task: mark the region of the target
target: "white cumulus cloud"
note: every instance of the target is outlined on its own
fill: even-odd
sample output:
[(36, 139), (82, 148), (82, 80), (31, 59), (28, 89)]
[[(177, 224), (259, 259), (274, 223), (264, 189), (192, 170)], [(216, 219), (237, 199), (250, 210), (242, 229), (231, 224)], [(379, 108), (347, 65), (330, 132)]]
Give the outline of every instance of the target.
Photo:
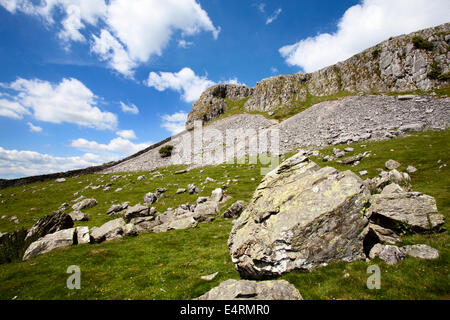
[(34, 151), (20, 150), (8, 150), (0, 147), (0, 178), (17, 178), (27, 176), (66, 171), (76, 169), (85, 168), (91, 166), (98, 165), (111, 160), (91, 153), (87, 153), (81, 156), (67, 157), (56, 157), (51, 155), (39, 153)]
[(177, 91), (182, 94), (182, 99), (187, 102), (193, 102), (197, 100), (205, 89), (215, 84), (216, 83), (210, 80), (205, 76), (197, 76), (191, 68), (182, 68), (178, 73), (166, 72), (161, 72), (158, 74), (154, 72), (151, 72), (146, 82), (147, 86), (152, 87), (159, 91), (163, 91), (169, 89)]
[[(178, 92), (181, 94), (181, 98), (186, 102), (190, 103), (195, 102), (206, 89), (217, 83), (207, 78), (207, 76), (199, 76), (191, 69), (186, 67), (177, 72), (159, 72), (159, 74), (151, 71), (145, 84), (150, 87), (152, 87), (159, 91), (163, 91), (170, 89)], [(222, 83), (241, 84), (236, 77), (228, 80), (219, 82)]]
[(346, 11), (337, 24), (337, 31), (331, 34), (323, 33), (300, 41), (294, 44), (285, 46), (279, 49), (281, 55), (289, 65), (299, 66), (306, 72), (312, 72), (340, 61), (344, 60), (361, 51), (391, 37), (416, 31), (422, 29), (435, 26), (449, 21), (450, 1), (442, 0), (362, 0), (360, 4), (351, 7)]
[(0, 99), (0, 116), (5, 116), (13, 118), (21, 118), (27, 114), (31, 114), (36, 120), (54, 123), (71, 123), (79, 125), (103, 130), (106, 129), (115, 129), (117, 125), (117, 116), (113, 113), (102, 111), (96, 106), (96, 101), (97, 97), (80, 81), (73, 78), (67, 79), (63, 79), (59, 84), (55, 84), (37, 79), (30, 80), (20, 78), (9, 84), (1, 83), (0, 88), (15, 92), (15, 95), (9, 95), (10, 99)]
[(120, 102), (121, 108), (124, 113), (130, 113), (135, 115), (139, 114), (139, 110), (136, 105), (132, 104), (128, 104), (128, 105), (122, 102)]
[(42, 132), (43, 129), (41, 127), (33, 125), (31, 122), (27, 122), (27, 124), (29, 127), (31, 132)]
[(137, 138), (134, 131), (132, 130), (120, 130), (122, 131), (117, 131), (116, 134), (120, 137), (121, 137), (125, 139), (131, 140), (132, 139), (137, 139)]
[(126, 157), (146, 148), (152, 144), (151, 142), (135, 144), (128, 140), (121, 137), (113, 138), (108, 144), (102, 144), (95, 141), (91, 141), (81, 138), (72, 141), (71, 146), (84, 151), (87, 151), (99, 154), (108, 154), (113, 155), (113, 159), (118, 159), (121, 157)]
[(161, 117), (163, 121), (164, 122), (160, 125), (168, 131), (173, 135), (181, 132), (185, 130), (185, 123), (187, 119), (187, 113), (183, 111), (180, 111), (173, 114), (166, 114)]
[[(128, 77), (132, 76), (136, 67), (140, 64), (148, 62), (152, 55), (161, 55), (163, 51), (175, 33), (181, 33), (181, 37), (192, 36), (203, 31), (212, 33), (214, 38), (217, 39), (221, 27), (215, 27), (207, 13), (196, 0), (112, 0), (108, 1), (104, 0), (0, 0), (0, 5), (11, 13), (22, 12), (26, 14), (42, 17), (50, 25), (55, 25), (59, 29), (58, 36), (67, 45), (70, 41), (85, 42), (87, 38), (91, 39), (91, 51), (98, 55), (101, 59), (108, 62), (108, 66)], [(92, 26), (94, 31), (87, 31), (86, 25)], [(55, 22), (56, 18), (60, 20)]]

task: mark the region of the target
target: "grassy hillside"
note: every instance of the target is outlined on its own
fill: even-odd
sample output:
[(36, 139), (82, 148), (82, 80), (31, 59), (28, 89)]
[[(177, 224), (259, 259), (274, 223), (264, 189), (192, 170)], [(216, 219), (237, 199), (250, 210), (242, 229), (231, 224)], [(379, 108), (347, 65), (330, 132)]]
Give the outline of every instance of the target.
[[(202, 294), (226, 279), (239, 277), (228, 254), (227, 241), (233, 222), (219, 217), (213, 222), (193, 229), (172, 231), (158, 234), (141, 234), (135, 237), (92, 245), (88, 244), (59, 249), (24, 262), (18, 261), (0, 265), (0, 299), (74, 299), (191, 299)], [(175, 190), (193, 182), (198, 186), (209, 176), (217, 181), (204, 184), (201, 196), (209, 195), (213, 189), (238, 176), (238, 182), (231, 182), (226, 192), (233, 197), (222, 207), (221, 214), (228, 205), (238, 200), (249, 200), (262, 177), (258, 166), (224, 164), (194, 170), (182, 175), (172, 174), (183, 167), (169, 167), (159, 170), (165, 177), (150, 179), (152, 174), (145, 172), (127, 173), (113, 183), (110, 191), (86, 189), (77, 196), (72, 195), (89, 184), (93, 186), (108, 183), (112, 175), (93, 174), (67, 179), (66, 183), (58, 184), (51, 181), (1, 190), (0, 216), (7, 215), (7, 219), (0, 219), (0, 231), (11, 231), (20, 227), (30, 228), (37, 219), (55, 210), (64, 202), (70, 202), (81, 194), (98, 199), (99, 205), (85, 211), (92, 218), (87, 222), (79, 222), (75, 225), (98, 226), (115, 217), (108, 217), (105, 213), (115, 199), (119, 202), (130, 201), (131, 206), (142, 201), (144, 194), (159, 187), (168, 188), (165, 198), (159, 200), (155, 207), (160, 211), (188, 202), (194, 203), (197, 196), (188, 194), (176, 195)], [(281, 277), (296, 285), (305, 299), (450, 299), (449, 264), (450, 255), (448, 233), (403, 236), (404, 244), (426, 243), (440, 251), (440, 259), (427, 261), (409, 258), (392, 267), (377, 259), (369, 263), (362, 261), (351, 263), (335, 263), (308, 273), (292, 272)], [(411, 175), (414, 190), (435, 196), (439, 211), (447, 217), (445, 226), (448, 231), (450, 211), (449, 166), (438, 168), (450, 162), (449, 144), (450, 130), (436, 132), (426, 132), (403, 138), (380, 142), (365, 142), (351, 145), (356, 150), (351, 154), (371, 150), (372, 156), (362, 160), (360, 165), (353, 167), (339, 164), (335, 162), (325, 163), (321, 161), (322, 156), (332, 153), (332, 147), (322, 149), (321, 156), (313, 159), (321, 166), (330, 165), (342, 170), (349, 169), (357, 173), (362, 170), (368, 170), (370, 177), (374, 177), (387, 159), (394, 159), (402, 163), (402, 171), (410, 164), (419, 170)], [(66, 268), (71, 265), (78, 265), (81, 269), (81, 290), (67, 290), (66, 285)], [(370, 290), (366, 288), (367, 266), (374, 264), (381, 267), (381, 290)], [(220, 272), (213, 281), (203, 281), (200, 276)], [(10, 216), (17, 216), (21, 224), (8, 221)], [(138, 175), (146, 175), (146, 180), (137, 181)], [(124, 188), (119, 192), (113, 192), (118, 187)]]

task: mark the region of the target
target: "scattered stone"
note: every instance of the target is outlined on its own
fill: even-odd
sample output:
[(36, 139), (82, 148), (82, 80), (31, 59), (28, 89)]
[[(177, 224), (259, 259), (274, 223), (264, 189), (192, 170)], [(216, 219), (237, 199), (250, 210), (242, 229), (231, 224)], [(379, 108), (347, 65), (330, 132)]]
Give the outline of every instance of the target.
[(74, 211), (79, 211), (84, 209), (88, 209), (93, 207), (97, 205), (98, 204), (96, 199), (90, 198), (88, 198), (76, 203), (76, 204), (73, 205), (72, 208)]
[(126, 222), (130, 222), (133, 218), (150, 216), (149, 215), (150, 213), (150, 208), (146, 206), (140, 205), (142, 204), (138, 204), (132, 207), (128, 207), (124, 215), (124, 218)]
[(107, 214), (108, 215), (110, 215), (115, 214), (124, 210), (128, 208), (129, 204), (129, 202), (123, 202), (125, 203), (114, 205), (113, 205), (108, 209)]
[(123, 232), (124, 236), (137, 236), (138, 234), (137, 228), (136, 228), (134, 224), (130, 223), (127, 223), (123, 228)]
[(361, 176), (367, 175), (368, 173), (368, 171), (366, 170), (362, 171), (360, 171), (359, 174)]
[(151, 205), (157, 201), (157, 195), (154, 193), (150, 192), (146, 194), (145, 193), (144, 199), (144, 203), (147, 205)]
[(224, 195), (224, 193), (222, 188), (216, 188), (216, 189), (212, 191), (211, 197), (211, 201), (219, 202), (223, 199)]
[(387, 263), (387, 264), (394, 265), (405, 258), (406, 256), (405, 250), (396, 246), (390, 245), (384, 245), (384, 246), (381, 250), (381, 251), (378, 255), (379, 258)]
[(186, 192), (186, 189), (184, 188), (179, 188), (178, 190), (177, 188), (176, 194), (181, 194)]
[[(86, 197), (82, 195), (83, 196), (81, 196), (78, 198), (74, 200), (71, 201), (76, 203), (81, 201), (85, 199), (86, 199)], [(78, 193), (73, 194), (76, 196)]]
[(300, 154), (298, 154), (281, 163), (281, 165), (266, 175), (256, 190), (250, 203), (233, 226), (228, 242), (231, 257), (241, 275), (246, 278), (261, 279), (279, 275), (296, 269), (308, 270), (325, 265), (330, 262), (341, 261), (351, 261), (365, 258), (363, 242), (368, 230), (369, 221), (364, 212), (369, 200), (370, 194), (360, 178), (351, 171), (340, 172), (330, 167), (321, 168), (316, 164)]
[(359, 154), (357, 155), (356, 155), (342, 159), (341, 161), (340, 159), (340, 163), (345, 164), (352, 164), (356, 162), (362, 160), (360, 159), (364, 158), (363, 154)]
[(74, 221), (88, 221), (89, 219), (88, 215), (80, 211), (72, 211), (69, 215), (72, 219)]
[(284, 280), (276, 280), (259, 282), (246, 280), (237, 280), (231, 279), (221, 283), (219, 286), (212, 289), (203, 295), (197, 298), (196, 300), (233, 300), (237, 299), (242, 300), (303, 300), (303, 299), (299, 291), (290, 283)]
[(119, 192), (123, 190), (123, 188), (118, 188), (113, 192)]
[(140, 181), (145, 179), (147, 178), (143, 175), (137, 177), (137, 181)]
[(161, 224), (160, 220), (155, 219), (155, 216), (145, 216), (147, 217), (143, 217), (133, 218), (130, 222), (130, 224), (133, 224), (137, 233), (152, 231), (154, 227)]
[(208, 281), (212, 281), (218, 274), (218, 272), (208, 275), (204, 276), (199, 277), (203, 280)]
[(392, 183), (384, 187), (381, 193), (382, 195), (396, 193), (396, 194), (403, 193), (406, 191), (396, 183)]
[(66, 179), (64, 178), (59, 178), (54, 181), (57, 183), (61, 183), (66, 182)]
[(200, 193), (201, 192), (199, 188), (198, 188), (193, 184), (189, 184), (188, 186), (188, 190), (189, 194), (198, 193)]
[(404, 132), (419, 132), (423, 130), (424, 126), (422, 123), (416, 123), (412, 124), (408, 124), (404, 125), (399, 128), (399, 131)]
[(46, 253), (54, 249), (59, 247), (63, 247), (73, 245), (76, 238), (75, 228), (70, 228), (45, 235), (45, 236), (30, 244), (30, 245), (25, 252), (23, 257), (23, 261), (40, 254)]
[(324, 162), (329, 162), (334, 160), (334, 158), (333, 157), (328, 155), (329, 156), (325, 156), (322, 160)]
[(245, 206), (244, 201), (240, 200), (234, 203), (224, 212), (223, 217), (226, 218), (238, 218), (243, 210), (245, 209)]
[(385, 167), (389, 170), (397, 169), (397, 168), (401, 166), (402, 165), (398, 162), (394, 160), (391, 159), (385, 162)]
[(90, 242), (90, 240), (89, 227), (85, 226), (80, 226), (75, 228), (76, 230), (77, 240), (77, 244), (86, 244)]
[(118, 238), (122, 238), (123, 234), (123, 229), (126, 224), (123, 218), (119, 218), (108, 222), (104, 224), (100, 227), (96, 227), (92, 228), (91, 233), (91, 242), (98, 243)]
[(409, 165), (406, 170), (407, 172), (412, 173), (416, 172), (418, 170), (413, 166)]
[(400, 101), (410, 100), (416, 98), (416, 96), (414, 95), (400, 95), (396, 98)]
[(158, 198), (164, 193), (168, 191), (167, 190), (166, 188), (157, 188), (155, 194)]
[(34, 226), (29, 230), (25, 239), (26, 240), (32, 237), (40, 238), (45, 236), (45, 235), (53, 233), (64, 229), (68, 229), (73, 227), (73, 222), (72, 218), (68, 215), (64, 213), (58, 211), (51, 214), (45, 216), (38, 220)]
[(188, 172), (188, 170), (186, 169), (182, 170), (180, 170), (175, 172), (174, 174), (178, 175), (179, 174), (183, 174)]
[(211, 201), (207, 201), (197, 205), (194, 212), (194, 216), (195, 220), (199, 222), (203, 222), (207, 220), (208, 218), (213, 217), (219, 212), (219, 207), (217, 203), (218, 202)]
[(210, 198), (206, 197), (201, 196), (203, 197), (198, 197), (196, 203), (199, 204), (203, 203), (209, 200), (209, 199)]
[(351, 147), (347, 147), (343, 150), (346, 152), (353, 152), (354, 150), (355, 149)]
[(208, 176), (205, 180), (205, 183), (212, 182), (216, 181), (215, 180), (209, 177)]

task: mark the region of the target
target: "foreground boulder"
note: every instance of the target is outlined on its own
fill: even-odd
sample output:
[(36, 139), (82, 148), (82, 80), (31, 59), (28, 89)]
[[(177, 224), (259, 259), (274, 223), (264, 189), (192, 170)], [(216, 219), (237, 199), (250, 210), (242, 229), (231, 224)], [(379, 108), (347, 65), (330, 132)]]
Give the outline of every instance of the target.
[(217, 202), (211, 201), (207, 201), (197, 205), (194, 212), (195, 213), (194, 217), (196, 221), (202, 222), (207, 221), (212, 218), (216, 216), (216, 215), (219, 211), (219, 207)]
[(74, 211), (70, 213), (69, 214), (73, 221), (88, 221), (89, 219), (88, 215), (80, 211)]
[(63, 247), (73, 245), (76, 241), (76, 235), (75, 228), (70, 228), (52, 233), (47, 235), (32, 243), (30, 245), (25, 252), (23, 257), (23, 261), (40, 254), (46, 253), (54, 249), (59, 247)]
[(221, 283), (219, 286), (212, 289), (203, 295), (197, 298), (196, 300), (303, 300), (303, 299), (299, 291), (291, 284), (285, 280), (269, 281), (258, 282), (246, 280), (234, 280), (230, 279)]
[(273, 171), (266, 175), (256, 190), (250, 204), (236, 221), (229, 237), (228, 245), (232, 259), (241, 275), (246, 278), (259, 279), (276, 276), (295, 269), (308, 270), (336, 261), (350, 261), (366, 258), (363, 249), (363, 240), (368, 231), (369, 221), (365, 214), (370, 194), (360, 178), (350, 171), (340, 172), (330, 167), (321, 168), (300, 153), (285, 161)]
[(435, 199), (433, 197), (417, 192), (404, 192), (402, 193), (394, 193), (376, 194), (371, 197), (371, 206), (370, 210), (372, 214), (371, 219), (388, 228), (397, 229), (403, 224), (411, 227), (413, 231), (423, 231), (439, 229), (444, 223), (444, 216), (438, 212)]
[(38, 220), (34, 226), (29, 230), (25, 239), (26, 240), (32, 237), (36, 238), (40, 238), (44, 236), (64, 229), (68, 229), (73, 227), (74, 223), (71, 217), (64, 213), (58, 211), (51, 214), (45, 216)]
[(91, 242), (99, 243), (103, 241), (106, 241), (118, 238), (122, 238), (124, 232), (124, 228), (126, 224), (122, 218), (119, 218), (108, 222), (104, 224), (100, 227), (96, 227), (92, 228), (90, 238), (91, 236)]

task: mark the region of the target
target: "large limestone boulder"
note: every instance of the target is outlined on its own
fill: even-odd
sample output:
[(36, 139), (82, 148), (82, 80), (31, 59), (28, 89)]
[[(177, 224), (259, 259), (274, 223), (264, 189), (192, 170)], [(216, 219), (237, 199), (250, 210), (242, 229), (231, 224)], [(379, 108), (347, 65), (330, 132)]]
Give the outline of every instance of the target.
[(285, 161), (278, 167), (264, 177), (247, 208), (236, 221), (229, 237), (228, 244), (232, 259), (242, 277), (258, 279), (275, 276), (297, 269), (309, 270), (334, 261), (350, 261), (365, 258), (363, 250), (363, 240), (368, 231), (369, 220), (365, 214), (370, 194), (360, 178), (350, 171), (340, 172), (330, 167), (321, 168), (300, 153)]
[(246, 280), (234, 280), (230, 279), (221, 283), (219, 286), (212, 289), (203, 295), (197, 298), (196, 300), (303, 300), (303, 299), (299, 291), (291, 284), (285, 280), (269, 281), (258, 282)]
[(118, 238), (122, 238), (124, 233), (124, 229), (126, 222), (121, 218), (119, 218), (108, 222), (104, 224), (100, 227), (96, 227), (92, 228), (91, 233), (91, 242), (99, 243), (103, 241), (106, 241)]
[(25, 252), (23, 257), (23, 261), (40, 254), (46, 253), (56, 248), (68, 246), (73, 245), (76, 241), (76, 235), (75, 228), (67, 229), (48, 234), (34, 242), (30, 244)]
[(371, 219), (386, 227), (393, 229), (399, 228), (401, 224), (405, 224), (411, 227), (415, 231), (422, 231), (438, 229), (444, 224), (444, 216), (438, 212), (435, 199), (433, 197), (417, 192), (405, 192), (401, 193), (388, 193), (371, 195)]
[(64, 229), (68, 229), (73, 227), (74, 223), (71, 217), (64, 213), (58, 211), (51, 214), (45, 216), (38, 220), (32, 228), (28, 232), (25, 240), (26, 240), (32, 237), (36, 238), (40, 238), (44, 236)]

